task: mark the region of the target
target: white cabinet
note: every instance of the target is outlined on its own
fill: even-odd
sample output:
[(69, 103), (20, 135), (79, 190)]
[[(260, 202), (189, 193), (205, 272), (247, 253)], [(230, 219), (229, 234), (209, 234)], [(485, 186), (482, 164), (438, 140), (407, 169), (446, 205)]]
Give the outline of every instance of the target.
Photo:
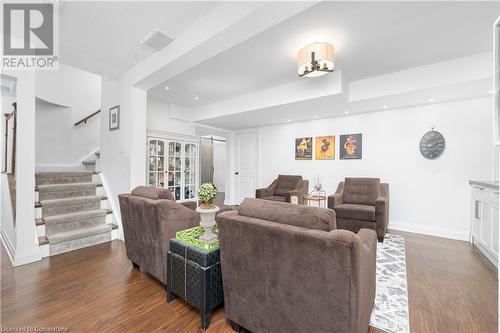
[(198, 144), (194, 142), (188, 142), (158, 138), (148, 137), (148, 168), (147, 181), (149, 186), (168, 188), (175, 196), (176, 200), (185, 200), (194, 199), (197, 190), (198, 182)]
[(482, 186), (471, 181), (472, 188), (471, 203), (471, 216), (470, 237), (471, 243), (475, 245), (491, 262), (498, 266), (499, 232), (499, 214), (498, 193), (498, 189)]

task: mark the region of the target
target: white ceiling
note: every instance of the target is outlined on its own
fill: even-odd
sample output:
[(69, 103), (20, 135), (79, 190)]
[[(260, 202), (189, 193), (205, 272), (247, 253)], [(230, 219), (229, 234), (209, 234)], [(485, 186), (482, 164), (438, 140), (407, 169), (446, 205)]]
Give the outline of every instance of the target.
[(169, 36), (174, 38), (211, 9), (218, 4), (214, 2), (148, 1), (125, 1), (121, 2), (113, 1), (90, 1), (68, 2), (64, 1), (59, 19), (60, 29), (60, 59), (62, 63), (105, 76), (118, 77), (153, 52), (140, 44), (140, 40), (157, 27)]
[(404, 2), (323, 2), (280, 24), (159, 85), (148, 92), (152, 98), (185, 106), (193, 107), (299, 80), (296, 72), (295, 55), (299, 48), (315, 41), (328, 41), (334, 44), (337, 50), (336, 69), (342, 71), (351, 81), (406, 69), (481, 52), (492, 50), (492, 26), (499, 12), (499, 5), (495, 2)]

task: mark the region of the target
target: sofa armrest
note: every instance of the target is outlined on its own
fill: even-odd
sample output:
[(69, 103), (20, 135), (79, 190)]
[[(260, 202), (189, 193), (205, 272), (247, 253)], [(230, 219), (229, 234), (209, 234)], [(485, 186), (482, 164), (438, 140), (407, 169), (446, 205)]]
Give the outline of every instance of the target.
[(351, 306), (352, 319), (351, 317), (351, 332), (364, 332), (369, 325), (370, 317), (374, 303), (376, 288), (376, 269), (377, 235), (374, 230), (366, 229), (361, 229), (357, 234), (359, 242), (354, 242), (355, 247), (354, 252), (354, 260), (352, 264), (351, 295)]
[(363, 228), (357, 234), (361, 241), (364, 247), (368, 252), (366, 253), (375, 253), (375, 258), (376, 256), (377, 242), (376, 232), (375, 234), (373, 230)]
[(340, 182), (338, 186), (336, 192), (328, 197), (328, 208), (333, 209), (338, 206), (342, 204), (343, 204), (344, 188), (344, 182)]
[(375, 204), (376, 226), (376, 230), (378, 235), (384, 235), (387, 230), (388, 220), (389, 202), (388, 198), (384, 197), (380, 197), (376, 200)]
[(297, 202), (298, 204), (302, 204), (301, 203), (300, 193), (299, 190), (290, 190), (292, 191), (287, 191), (285, 194), (285, 202), (290, 203), (292, 203), (292, 197), (296, 196), (298, 200)]
[(178, 203), (190, 209), (195, 210), (196, 210), (197, 207), (197, 203), (194, 201), (189, 201), (185, 202), (180, 202)]
[(375, 203), (376, 223), (376, 231), (378, 236), (383, 239), (383, 237), (386, 233), (389, 220), (389, 191), (388, 184), (381, 184), (381, 190), (380, 194)]
[(265, 197), (272, 196), (274, 195), (274, 191), (276, 186), (277, 180), (273, 180), (272, 184), (265, 188), (258, 189), (257, 188), (255, 197), (257, 198), (261, 198)]

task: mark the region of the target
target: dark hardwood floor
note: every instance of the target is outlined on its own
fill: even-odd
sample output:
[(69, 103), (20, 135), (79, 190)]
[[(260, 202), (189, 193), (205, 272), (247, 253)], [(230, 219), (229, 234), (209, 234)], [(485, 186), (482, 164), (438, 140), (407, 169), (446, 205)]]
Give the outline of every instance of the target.
[[(1, 251), (1, 323), (3, 327), (57, 327), (74, 332), (201, 332), (199, 314), (195, 309), (178, 299), (167, 305), (165, 291), (162, 285), (133, 267), (126, 257), (124, 245), (120, 240), (44, 259), (40, 262), (12, 268), (3, 247)], [(408, 285), (411, 332), (497, 332), (497, 284), (496, 271), (482, 256), (467, 243), (431, 237), (408, 234), (404, 234), (406, 239)], [(213, 314), (208, 332), (232, 332), (221, 307)], [(369, 333), (381, 333), (378, 329), (370, 328)]]

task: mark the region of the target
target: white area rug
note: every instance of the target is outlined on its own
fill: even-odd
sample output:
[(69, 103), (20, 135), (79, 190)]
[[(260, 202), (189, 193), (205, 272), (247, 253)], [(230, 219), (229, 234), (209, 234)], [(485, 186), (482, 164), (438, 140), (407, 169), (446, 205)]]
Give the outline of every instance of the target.
[(384, 242), (377, 245), (376, 290), (375, 304), (371, 316), (370, 325), (390, 333), (405, 333), (409, 332), (409, 320), (406, 264), (405, 247), (404, 238), (398, 235), (386, 234)]

